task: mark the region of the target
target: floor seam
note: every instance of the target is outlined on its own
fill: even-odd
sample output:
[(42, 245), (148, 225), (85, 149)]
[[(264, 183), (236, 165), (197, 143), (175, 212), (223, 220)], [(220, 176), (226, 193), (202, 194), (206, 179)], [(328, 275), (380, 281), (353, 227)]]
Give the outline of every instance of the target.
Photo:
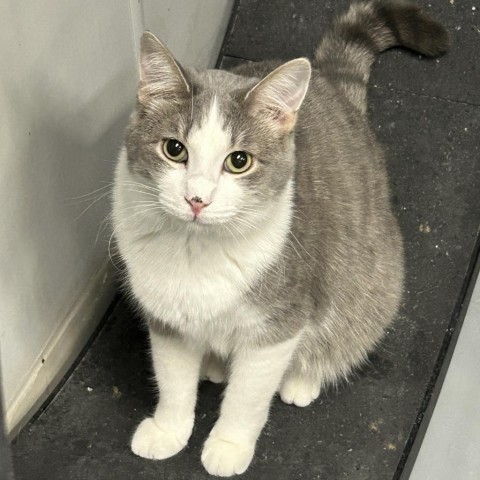
[(436, 100), (440, 100), (457, 104), (474, 107), (480, 107), (480, 104), (469, 102), (451, 99), (440, 96), (432, 95), (425, 94), (411, 91), (395, 87), (385, 87), (374, 85), (373, 87), (380, 90), (396, 92), (409, 94), (420, 97), (432, 99)]

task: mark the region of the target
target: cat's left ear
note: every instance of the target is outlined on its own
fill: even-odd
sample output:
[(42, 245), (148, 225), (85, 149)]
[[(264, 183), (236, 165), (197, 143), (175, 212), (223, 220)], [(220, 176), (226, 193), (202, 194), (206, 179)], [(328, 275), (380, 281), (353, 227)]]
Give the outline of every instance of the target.
[(180, 66), (166, 47), (150, 32), (147, 31), (143, 33), (141, 40), (140, 59), (140, 84), (138, 94), (138, 99), (144, 105), (153, 99), (173, 101), (179, 98), (190, 94), (190, 87)]
[(296, 119), (298, 111), (305, 97), (308, 87), (311, 74), (311, 69), (310, 62), (304, 58), (298, 58), (282, 65), (269, 74), (247, 93), (245, 99), (249, 112), (255, 116), (261, 116), (272, 122), (277, 127), (281, 130), (287, 132), (293, 129)]

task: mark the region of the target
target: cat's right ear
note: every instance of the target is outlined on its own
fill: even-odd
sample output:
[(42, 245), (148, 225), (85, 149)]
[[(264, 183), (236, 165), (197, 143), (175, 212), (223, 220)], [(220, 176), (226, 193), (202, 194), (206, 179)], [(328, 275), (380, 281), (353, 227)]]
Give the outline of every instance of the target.
[(150, 32), (146, 31), (141, 38), (140, 61), (140, 84), (138, 92), (138, 100), (145, 105), (154, 99), (158, 100), (175, 101), (182, 97), (190, 94), (190, 87), (179, 65), (165, 46)]

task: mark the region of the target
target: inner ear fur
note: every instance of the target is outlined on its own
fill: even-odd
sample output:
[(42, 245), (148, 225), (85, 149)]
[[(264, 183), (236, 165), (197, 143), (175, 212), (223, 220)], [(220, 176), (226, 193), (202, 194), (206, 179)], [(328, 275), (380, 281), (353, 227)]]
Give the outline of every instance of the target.
[(304, 58), (300, 58), (288, 62), (282, 65), (269, 74), (249, 91), (245, 98), (249, 112), (254, 116), (260, 116), (271, 122), (280, 129), (288, 131), (294, 127), (296, 119), (297, 113), (304, 99), (307, 92), (311, 74), (311, 69), (310, 62)]
[(181, 97), (190, 95), (191, 89), (180, 64), (176, 61), (170, 52), (155, 35), (148, 31), (143, 33), (141, 40), (139, 67), (140, 75), (140, 83), (138, 91), (138, 100), (144, 105), (154, 99), (173, 101)]

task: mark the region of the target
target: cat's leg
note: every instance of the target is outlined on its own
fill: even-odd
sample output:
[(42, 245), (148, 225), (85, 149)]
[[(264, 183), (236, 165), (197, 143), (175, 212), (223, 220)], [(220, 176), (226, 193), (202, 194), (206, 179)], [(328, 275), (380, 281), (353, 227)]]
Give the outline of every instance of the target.
[(226, 373), (226, 366), (225, 361), (216, 355), (212, 352), (205, 354), (203, 359), (200, 376), (202, 380), (208, 380), (214, 383), (223, 383), (225, 379)]
[(297, 347), (289, 368), (285, 374), (278, 392), (283, 403), (291, 404), (301, 407), (307, 406), (311, 403), (319, 396), (322, 385), (326, 381), (325, 374), (326, 372), (324, 358), (321, 354), (322, 350), (322, 346), (318, 339), (322, 338), (313, 325), (307, 325), (304, 329), (302, 339)]
[(262, 348), (245, 349), (233, 355), (229, 371), (229, 379), (219, 417), (204, 446), (202, 454), (202, 464), (211, 475), (228, 476), (244, 473), (252, 459), (256, 441), (267, 419), (269, 407), (271, 401), (287, 368), (297, 342), (297, 338), (278, 344)]
[(139, 456), (152, 459), (163, 459), (173, 456), (185, 447), (191, 434), (194, 421), (194, 414), (201, 363), (204, 351), (203, 347), (186, 344), (181, 338), (160, 335), (151, 329), (150, 338), (154, 371), (160, 394), (159, 402), (152, 418), (147, 418), (140, 423), (133, 437), (131, 445), (132, 451)]

